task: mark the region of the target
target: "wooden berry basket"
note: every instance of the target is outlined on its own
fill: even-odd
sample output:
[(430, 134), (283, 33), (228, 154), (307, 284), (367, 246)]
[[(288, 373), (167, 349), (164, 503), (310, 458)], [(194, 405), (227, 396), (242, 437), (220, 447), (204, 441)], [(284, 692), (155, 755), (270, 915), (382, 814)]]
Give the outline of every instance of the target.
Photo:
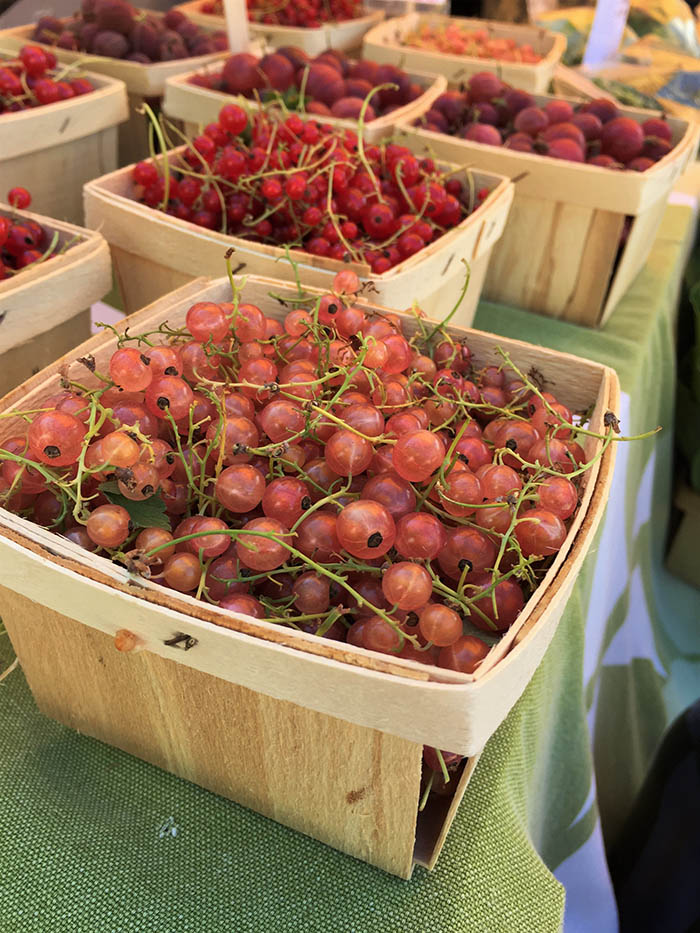
[[(237, 103), (249, 112), (255, 112), (261, 109), (259, 104), (244, 97), (193, 85), (188, 82), (195, 74), (219, 70), (221, 66), (210, 64), (206, 68), (173, 77), (166, 82), (163, 110), (168, 117), (182, 121), (188, 136), (196, 135), (198, 127), (217, 120), (221, 108), (228, 103)], [(415, 100), (385, 115), (365, 124), (364, 137), (366, 141), (372, 143), (391, 135), (398, 123), (409, 123), (423, 115), (431, 106), (434, 100), (447, 89), (447, 81), (440, 75), (432, 75), (410, 71), (410, 79), (424, 88), (424, 92)], [(322, 123), (357, 130), (358, 121), (331, 117), (322, 117)]]
[[(317, 55), (329, 49), (336, 49), (342, 51), (351, 51), (359, 49), (364, 35), (384, 19), (382, 11), (371, 11), (367, 15), (350, 20), (323, 24), (316, 28), (309, 28), (249, 23), (249, 31), (251, 39), (262, 41), (270, 49), (286, 46), (293, 46), (301, 49), (311, 56)], [(190, 0), (175, 7), (197, 24), (217, 28), (225, 28), (225, 17), (201, 12), (202, 0)]]
[[(83, 221), (82, 189), (85, 182), (99, 175), (115, 170), (117, 166), (117, 126), (128, 119), (127, 92), (122, 81), (95, 74), (86, 73), (95, 88), (93, 92), (53, 104), (2, 115), (0, 122), (0, 196), (4, 196), (10, 188), (19, 185), (31, 189), (33, 204), (46, 215), (79, 224)], [(0, 52), (0, 67), (5, 56)]]
[[(282, 248), (217, 233), (135, 202), (130, 168), (125, 168), (88, 183), (84, 189), (87, 226), (100, 230), (108, 241), (126, 312), (130, 313), (200, 275), (218, 276), (223, 269), (224, 253), (231, 247), (235, 248), (234, 263), (242, 264), (244, 273), (291, 279), (294, 275)], [(350, 263), (364, 280), (371, 277), (377, 302), (390, 307), (409, 308), (415, 300), (430, 317), (444, 317), (457, 301), (465, 281), (462, 257), (470, 263), (469, 288), (455, 319), (462, 325), (471, 325), (495, 242), (503, 232), (513, 196), (513, 183), (488, 172), (473, 173), (477, 188), (486, 186), (492, 191), (480, 208), (441, 238), (380, 276), (369, 276), (368, 267)], [(309, 285), (328, 288), (336, 272), (348, 267), (345, 263), (291, 250), (303, 278)]]
[[(50, 48), (59, 61), (67, 64), (84, 62), (91, 71), (123, 81), (128, 93), (128, 121), (121, 126), (119, 133), (119, 165), (129, 164), (148, 156), (148, 137), (146, 120), (137, 111), (145, 101), (157, 106), (164, 93), (166, 79), (181, 72), (200, 68), (209, 62), (223, 57), (227, 53), (216, 53), (165, 62), (145, 64), (62, 49), (55, 46), (47, 46), (31, 38), (35, 26), (31, 24), (0, 31), (0, 47), (15, 50), (30, 42), (44, 48)], [(140, 12), (153, 14), (153, 10), (144, 10)]]
[[(478, 754), (527, 685), (550, 642), (605, 507), (612, 476), (615, 445), (611, 443), (586, 474), (581, 504), (561, 551), (519, 617), (475, 673), (468, 675), (383, 655), (219, 609), (129, 575), (126, 570), (0, 508), (0, 557), (6, 574), (0, 590), (0, 612), (40, 709), (63, 723), (119, 747), (401, 877), (409, 877), (414, 863), (433, 867)], [(619, 387), (615, 373), (603, 365), (507, 338), (450, 326), (450, 333), (468, 342), (477, 366), (500, 364), (499, 346), (526, 372), (535, 366), (561, 401), (574, 410), (592, 409), (591, 428), (602, 432), (605, 412), (618, 409)], [(94, 379), (76, 359), (89, 353), (95, 357), (98, 370), (104, 370), (117, 338), (111, 333), (98, 335), (0, 401), (0, 411), (35, 408), (56, 389), (67, 364), (84, 382)], [(230, 298), (229, 281), (198, 279), (134, 315), (116, 329), (152, 330), (165, 320), (179, 328), (192, 302)], [(470, 756), (453, 795), (417, 820), (423, 743)], [(296, 296), (296, 289), (280, 281), (247, 277), (245, 298), (277, 318), (287, 312), (270, 294)], [(126, 655), (114, 650), (114, 634), (126, 625), (141, 640), (144, 650)], [(2, 437), (18, 432), (18, 419), (0, 419)], [(592, 459), (602, 442), (588, 436), (585, 450)], [(406, 334), (416, 330), (415, 319), (404, 314)]]
[[(699, 125), (669, 117), (674, 149), (646, 172), (619, 171), (481, 144), (439, 133), (407, 127), (399, 132), (397, 139), (447, 161), (488, 169), (514, 179), (516, 192), (508, 224), (493, 253), (484, 290), (485, 298), (591, 327), (603, 326), (647, 259), (664, 212), (668, 194), (687, 165), (696, 157), (700, 135)], [(620, 107), (620, 113), (641, 123), (659, 112)], [(619, 247), (627, 217), (633, 219), (623, 249)], [(538, 104), (565, 98), (535, 95)]]
[[(383, 64), (393, 64), (406, 69), (441, 74), (450, 82), (466, 81), (471, 74), (487, 71), (496, 73), (504, 82), (533, 93), (547, 92), (554, 70), (566, 48), (566, 37), (534, 26), (432, 14), (410, 13), (404, 16), (386, 20), (366, 33), (363, 43), (363, 56)], [(486, 29), (494, 38), (515, 39), (518, 45), (529, 44), (543, 57), (539, 63), (531, 64), (477, 58), (409, 47), (401, 44), (404, 37), (422, 24), (445, 25), (456, 22), (470, 29)]]
[(64, 253), (43, 262), (27, 267), (17, 274), (0, 282), (0, 392), (7, 392), (52, 362), (58, 354), (67, 353), (90, 335), (90, 305), (103, 297), (112, 287), (111, 263), (107, 244), (100, 234), (66, 223), (26, 211), (15, 211), (9, 205), (0, 203), (0, 216), (13, 216), (35, 220), (45, 228), (50, 239), (56, 231), (59, 235), (57, 249), (76, 240)]

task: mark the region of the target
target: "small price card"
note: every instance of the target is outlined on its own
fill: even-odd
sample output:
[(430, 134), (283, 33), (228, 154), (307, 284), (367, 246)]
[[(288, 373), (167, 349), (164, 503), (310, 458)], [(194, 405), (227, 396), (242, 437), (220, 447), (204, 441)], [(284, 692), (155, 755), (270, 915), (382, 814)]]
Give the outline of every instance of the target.
[(630, 5), (629, 0), (598, 0), (593, 23), (583, 59), (583, 64), (590, 66), (598, 65), (615, 57), (621, 42), (626, 24)]

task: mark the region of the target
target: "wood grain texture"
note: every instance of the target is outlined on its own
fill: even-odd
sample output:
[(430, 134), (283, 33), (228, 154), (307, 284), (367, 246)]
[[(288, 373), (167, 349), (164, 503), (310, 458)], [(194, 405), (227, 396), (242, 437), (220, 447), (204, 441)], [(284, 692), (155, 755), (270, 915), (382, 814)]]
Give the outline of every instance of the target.
[[(103, 297), (112, 287), (111, 267), (108, 247), (101, 235), (77, 226), (27, 211), (18, 211), (17, 215), (38, 221), (47, 231), (49, 238), (58, 233), (58, 248), (72, 244), (66, 251), (47, 262), (35, 264), (25, 269), (18, 275), (0, 282), (0, 354), (5, 352), (72, 319), (88, 306)], [(9, 215), (13, 210), (0, 202), (0, 215)]]
[[(156, 584), (131, 578), (126, 571), (12, 514), (0, 511), (0, 558), (16, 590), (26, 597), (90, 626), (112, 634), (124, 625), (124, 618), (152, 652), (170, 658), (174, 650), (163, 646), (175, 630), (188, 632), (198, 639), (197, 649), (180, 655), (181, 663), (264, 693), (392, 734), (470, 755), (479, 751), (522, 692), (548, 645), (604, 507), (609, 489), (614, 452), (610, 449), (586, 476), (583, 500), (561, 552), (518, 619), (473, 675), (463, 675), (328, 642), (272, 624), (236, 615), (163, 590)], [(467, 340), (477, 367), (500, 362), (497, 347), (505, 349), (525, 372), (536, 366), (561, 401), (576, 411), (593, 406), (592, 426), (601, 430), (604, 411), (617, 409), (617, 381), (613, 372), (599, 364), (506, 338), (452, 326), (451, 332)], [(151, 329), (166, 318), (173, 327), (180, 326), (193, 299), (223, 301), (229, 293), (228, 281), (198, 281), (126, 320), (118, 328)], [(84, 368), (68, 357), (2, 400), (0, 409), (35, 407), (58, 386), (60, 368), (79, 367), (82, 381), (89, 380)], [(291, 295), (294, 291), (281, 282), (249, 278), (245, 295), (271, 315), (281, 316), (285, 310), (269, 298), (268, 291)], [(116, 337), (99, 334), (79, 349), (79, 354), (93, 353), (99, 369), (112, 351)], [(19, 421), (4, 417), (2, 433), (15, 434)], [(600, 442), (591, 437), (586, 444), (591, 456)], [(408, 333), (416, 329), (415, 320), (404, 320)]]
[[(448, 81), (456, 82), (465, 81), (472, 74), (485, 71), (496, 72), (507, 84), (535, 93), (543, 93), (548, 89), (554, 70), (566, 48), (566, 37), (532, 25), (520, 25), (510, 22), (498, 22), (499, 17), (488, 19), (471, 19), (427, 13), (408, 13), (407, 15), (386, 20), (366, 33), (363, 43), (363, 56), (381, 63), (394, 64), (405, 69), (445, 75)], [(440, 26), (455, 21), (470, 29), (486, 29), (496, 38), (514, 38), (518, 44), (529, 43), (544, 58), (538, 64), (527, 64), (476, 58), (408, 47), (401, 44), (403, 37), (425, 22)]]
[(81, 732), (104, 741), (380, 868), (407, 879), (411, 873), (420, 782), (421, 745), (336, 719), (238, 686), (144, 651), (126, 656), (115, 649), (113, 639), (1, 588), (8, 632), (41, 712)]
[[(312, 29), (294, 27), (257, 24), (249, 22), (250, 39), (263, 43), (267, 50), (271, 50), (283, 46), (292, 46), (303, 49), (308, 55), (313, 57), (328, 49), (335, 49), (343, 51), (354, 51), (360, 46), (364, 34), (383, 19), (383, 11), (372, 11), (365, 16), (339, 23), (327, 23)], [(224, 28), (224, 17), (200, 13), (201, 0), (190, 0), (174, 7), (186, 15), (195, 23), (215, 28)]]
[[(221, 69), (221, 65), (211, 64), (198, 72), (193, 71), (167, 79), (162, 108), (169, 118), (178, 119), (195, 127), (202, 127), (217, 120), (221, 109), (225, 104), (236, 103), (250, 113), (257, 113), (264, 109), (256, 102), (243, 97), (188, 83), (193, 74), (213, 72)], [(447, 80), (441, 75), (412, 71), (410, 75), (412, 82), (424, 87), (424, 92), (416, 99), (383, 116), (378, 117), (365, 125), (364, 138), (367, 143), (373, 143), (392, 135), (395, 127), (399, 122), (408, 123), (421, 117), (430, 107), (435, 99), (447, 89)], [(357, 131), (358, 121), (325, 116), (324, 123)]]
[(616, 270), (600, 319), (600, 326), (604, 325), (644, 265), (651, 251), (667, 206), (667, 199), (664, 197), (633, 218), (626, 244)]
[(516, 194), (507, 227), (493, 254), (485, 286), (485, 296), (490, 300), (525, 308), (548, 316), (560, 318), (591, 327), (598, 326), (613, 271), (625, 219), (625, 215)]
[(15, 345), (9, 350), (0, 354), (0, 392), (5, 393), (27, 380), (55, 360), (58, 354), (63, 355), (85, 341), (91, 334), (91, 322), (90, 309), (86, 308), (65, 321), (27, 340)]
[[(85, 185), (85, 209), (87, 226), (100, 230), (111, 245), (122, 251), (114, 253), (120, 280), (126, 282), (131, 278), (130, 257), (140, 256), (134, 275), (140, 276), (146, 261), (175, 272), (171, 282), (157, 270), (147, 296), (152, 298), (156, 280), (161, 282), (165, 293), (182, 284), (183, 276), (220, 275), (225, 271), (224, 254), (232, 246), (235, 250), (233, 264), (242, 263), (244, 272), (271, 277), (293, 279), (293, 271), (280, 248), (218, 233), (172, 217), (134, 201), (130, 169), (122, 169)], [(430, 317), (443, 318), (456, 303), (464, 283), (465, 269), (460, 261), (463, 257), (474, 263), (486, 257), (504, 230), (513, 194), (513, 183), (486, 172), (473, 173), (475, 186), (493, 189), (485, 202), (459, 225), (425, 248), (379, 276), (370, 276), (376, 301), (387, 307), (409, 310), (415, 301)], [(336, 272), (347, 267), (345, 263), (317, 257), (298, 251), (292, 251), (303, 281), (311, 286), (328, 289)], [(458, 321), (463, 325), (471, 324), (476, 308), (483, 276), (479, 268), (460, 308)], [(133, 288), (123, 295), (126, 313), (132, 313), (145, 302), (131, 303)], [(356, 269), (361, 278), (368, 277), (363, 267)]]

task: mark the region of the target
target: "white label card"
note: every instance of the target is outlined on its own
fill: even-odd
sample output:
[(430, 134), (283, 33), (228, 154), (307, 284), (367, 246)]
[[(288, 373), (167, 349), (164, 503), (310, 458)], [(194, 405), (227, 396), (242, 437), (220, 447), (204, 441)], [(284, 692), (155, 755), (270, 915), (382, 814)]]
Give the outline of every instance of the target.
[(614, 58), (619, 48), (624, 33), (630, 6), (629, 0), (598, 0), (593, 23), (583, 59), (583, 64), (595, 66)]

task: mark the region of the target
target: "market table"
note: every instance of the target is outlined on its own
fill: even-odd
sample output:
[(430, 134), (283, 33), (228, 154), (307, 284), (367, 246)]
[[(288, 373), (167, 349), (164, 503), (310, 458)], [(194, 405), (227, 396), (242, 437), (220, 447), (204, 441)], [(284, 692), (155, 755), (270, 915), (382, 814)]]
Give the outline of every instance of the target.
[[(396, 879), (217, 796), (46, 719), (37, 712), (19, 668), (11, 669), (0, 685), (0, 933), (181, 933), (375, 933), (547, 933), (559, 930), (566, 911), (566, 933), (615, 931), (618, 922), (601, 840), (615, 837), (666, 724), (696, 697), (700, 666), (699, 594), (665, 573), (661, 564), (670, 499), (673, 399), (675, 379), (674, 322), (678, 291), (694, 221), (690, 207), (669, 207), (649, 262), (603, 332), (596, 332), (482, 302), (474, 326), (597, 359), (617, 368), (623, 389), (622, 428), (629, 435), (663, 424), (666, 428), (656, 439), (621, 445), (606, 520), (581, 574), (553, 642), (529, 687), (483, 753), (434, 873), (417, 868), (410, 883)], [(13, 655), (8, 637), (0, 637), (0, 673), (12, 665)]]

